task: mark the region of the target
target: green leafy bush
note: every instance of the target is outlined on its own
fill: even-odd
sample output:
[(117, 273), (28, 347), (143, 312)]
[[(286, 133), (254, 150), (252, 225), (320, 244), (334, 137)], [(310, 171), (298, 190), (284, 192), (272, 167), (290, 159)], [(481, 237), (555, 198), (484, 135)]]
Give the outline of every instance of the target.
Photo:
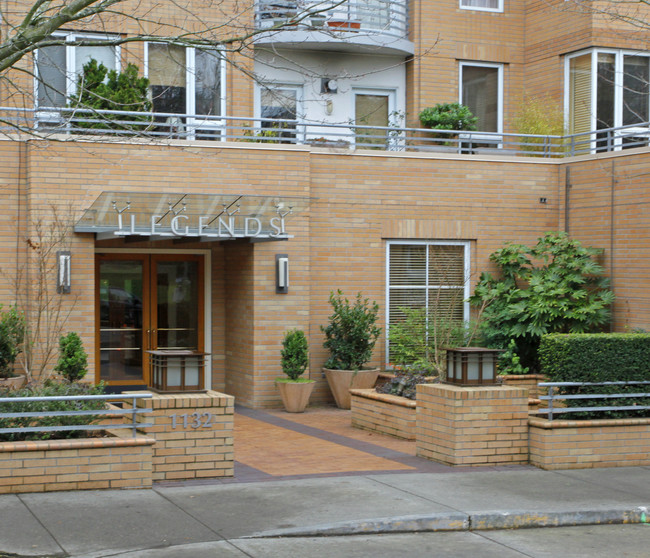
[(516, 343), (516, 353), (520, 358), (521, 365), (536, 373), (539, 369), (537, 351), (541, 336), (547, 333), (577, 333), (598, 331), (610, 321), (610, 307), (615, 295), (608, 289), (609, 281), (602, 275), (603, 269), (594, 259), (600, 250), (583, 246), (579, 241), (570, 239), (566, 232), (546, 233), (532, 248), (521, 244), (509, 244), (493, 253), (489, 258), (499, 267), (500, 277), (494, 277), (488, 273), (483, 273), (470, 300), (470, 304), (481, 308), (481, 328), (488, 347), (505, 349), (513, 338)]
[(499, 375), (523, 375), (528, 374), (529, 370), (527, 367), (522, 366), (520, 357), (516, 353), (517, 346), (515, 340), (511, 339), (506, 349), (499, 357), (498, 361)]
[[(420, 121), (424, 127), (433, 129), (444, 130), (463, 130), (472, 131), (477, 129), (476, 125), (478, 118), (474, 116), (467, 106), (457, 103), (439, 103), (433, 107), (429, 107), (422, 110), (419, 116)], [(446, 134), (440, 137), (448, 137)]]
[(6, 378), (14, 376), (13, 367), (17, 357), (22, 351), (22, 346), (25, 336), (25, 320), (23, 315), (14, 306), (7, 311), (0, 313), (0, 377)]
[(298, 329), (292, 329), (285, 333), (283, 341), (283, 348), (281, 352), (281, 362), (283, 371), (288, 377), (292, 381), (298, 380), (307, 368), (309, 362), (308, 351), (308, 341), (303, 331)]
[[(514, 128), (518, 133), (544, 136), (565, 136), (564, 110), (558, 101), (546, 95), (547, 96), (533, 96), (525, 98), (522, 102), (520, 108), (512, 122)], [(564, 150), (563, 139), (559, 138), (551, 139), (548, 145), (546, 138), (523, 137), (519, 140), (523, 145), (519, 146), (523, 151), (542, 152), (546, 149), (551, 149), (554, 154), (560, 155)]]
[(59, 341), (60, 355), (55, 370), (59, 372), (70, 382), (75, 382), (83, 378), (87, 372), (87, 354), (84, 349), (80, 338), (78, 334), (74, 332), (70, 332), (67, 336), (62, 336)]
[(329, 325), (320, 327), (326, 338), (323, 346), (330, 351), (330, 356), (324, 364), (325, 368), (344, 370), (358, 370), (371, 359), (374, 346), (382, 330), (376, 325), (379, 309), (377, 302), (370, 302), (368, 298), (363, 299), (360, 291), (352, 304), (344, 295), (339, 289), (336, 294), (330, 293), (329, 301), (334, 313), (329, 318)]
[(379, 393), (391, 394), (404, 397), (412, 400), (416, 400), (416, 385), (426, 383), (440, 383), (440, 378), (435, 376), (419, 372), (408, 372), (400, 371), (390, 380), (375, 390)]
[[(98, 410), (106, 408), (105, 401), (48, 401), (26, 402), (17, 400), (9, 403), (0, 403), (0, 413), (54, 412), (71, 411)], [(28, 387), (20, 390), (3, 393), (3, 397), (19, 398), (24, 397), (81, 396), (84, 395), (99, 395), (104, 393), (104, 384), (94, 386), (87, 384), (46, 382), (44, 386), (34, 387)], [(64, 426), (97, 424), (102, 418), (88, 415), (82, 416), (45, 417), (38, 418), (22, 417), (0, 419), (0, 428), (21, 428), (29, 426)], [(0, 434), (0, 441), (44, 440), (53, 439), (85, 437), (89, 435), (86, 430), (72, 431), (24, 432)]]
[[(152, 103), (149, 97), (149, 78), (138, 76), (139, 71), (137, 66), (133, 64), (128, 64), (124, 71), (119, 73), (115, 70), (109, 70), (102, 64), (91, 58), (83, 67), (82, 72), (78, 77), (76, 94), (72, 96), (69, 106), (73, 108), (84, 108), (100, 110), (113, 110), (148, 113), (152, 110)], [(138, 123), (151, 121), (151, 114), (133, 115), (109, 115), (101, 115), (101, 122), (78, 122), (78, 126), (84, 128), (105, 129), (144, 130), (143, 125)], [(127, 122), (137, 123), (132, 125)]]
[[(602, 333), (600, 334), (549, 334), (542, 337), (539, 348), (539, 358), (542, 372), (553, 382), (585, 382), (650, 381), (650, 334), (640, 333)], [(567, 387), (561, 388), (562, 394), (587, 394), (594, 393), (609, 394), (643, 392), (649, 391), (642, 386), (622, 386), (601, 386)], [(605, 400), (601, 399), (566, 400), (567, 407), (592, 406), (650, 405), (648, 398), (614, 398)], [(609, 418), (650, 416), (649, 411), (609, 411), (589, 413), (572, 413), (571, 418)]]

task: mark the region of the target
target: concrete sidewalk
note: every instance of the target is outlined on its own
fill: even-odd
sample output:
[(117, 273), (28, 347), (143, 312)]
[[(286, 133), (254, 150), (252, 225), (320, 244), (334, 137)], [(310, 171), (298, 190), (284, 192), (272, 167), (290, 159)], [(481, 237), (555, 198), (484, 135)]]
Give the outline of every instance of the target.
[[(292, 537), (308, 537), (408, 533), (451, 531), (462, 533), (519, 527), (590, 525), (650, 522), (650, 467), (624, 468), (550, 472), (532, 468), (446, 473), (398, 473), (241, 483), (183, 483), (173, 486), (156, 485), (153, 490), (121, 490), (0, 495), (0, 555), (97, 557), (110, 556), (223, 556), (227, 557), (301, 555), (297, 553), (243, 552), (241, 546), (263, 548), (261, 540), (290, 542)], [(240, 546), (225, 543), (240, 540)], [(650, 537), (650, 529), (642, 534)]]

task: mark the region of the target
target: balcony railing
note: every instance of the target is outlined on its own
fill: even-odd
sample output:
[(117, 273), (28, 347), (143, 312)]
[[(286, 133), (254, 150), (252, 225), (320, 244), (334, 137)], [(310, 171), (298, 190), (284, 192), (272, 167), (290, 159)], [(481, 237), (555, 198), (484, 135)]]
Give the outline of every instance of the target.
[(258, 29), (270, 29), (276, 26), (290, 24), (282, 30), (307, 30), (337, 33), (342, 32), (363, 32), (402, 37), (406, 37), (408, 20), (407, 0), (347, 0), (343, 1), (329, 0), (324, 1), (282, 0), (259, 0), (256, 5), (256, 25)]
[(154, 141), (179, 140), (229, 141), (251, 143), (307, 145), (348, 150), (364, 149), (390, 151), (442, 152), (469, 155), (496, 155), (542, 157), (564, 157), (646, 146), (650, 145), (650, 122), (565, 136), (437, 130), (387, 126), (374, 126), (291, 120), (164, 113), (151, 113), (116, 111), (98, 111), (79, 109), (19, 109), (0, 106), (0, 133), (12, 136), (19, 133), (41, 138), (55, 137), (62, 139), (113, 141), (135, 138), (141, 138)]

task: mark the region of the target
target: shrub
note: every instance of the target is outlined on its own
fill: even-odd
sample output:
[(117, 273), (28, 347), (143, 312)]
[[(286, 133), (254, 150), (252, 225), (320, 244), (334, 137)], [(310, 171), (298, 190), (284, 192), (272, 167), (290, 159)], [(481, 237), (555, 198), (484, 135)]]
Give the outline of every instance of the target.
[(336, 294), (330, 293), (329, 301), (334, 313), (329, 318), (329, 324), (325, 327), (321, 325), (321, 330), (325, 335), (326, 339), (323, 346), (330, 351), (330, 356), (324, 364), (325, 368), (344, 370), (358, 370), (371, 359), (374, 346), (382, 329), (376, 326), (379, 309), (377, 302), (370, 302), (368, 298), (363, 298), (359, 291), (353, 304), (345, 297), (339, 289)]
[[(544, 136), (565, 136), (564, 113), (561, 104), (547, 95), (528, 97), (524, 99), (517, 114), (513, 120), (513, 127), (518, 133)], [(563, 140), (559, 138), (551, 139), (550, 145), (546, 143), (546, 138), (521, 137), (520, 140), (523, 145), (519, 147), (524, 151), (541, 152), (545, 149), (551, 149), (554, 154), (560, 155), (564, 149)]]
[(421, 372), (408, 372), (400, 371), (390, 380), (375, 390), (380, 393), (390, 394), (405, 397), (414, 400), (416, 399), (416, 385), (426, 383), (440, 383), (439, 377), (432, 376)]
[[(467, 106), (457, 103), (440, 103), (432, 107), (425, 108), (418, 116), (423, 126), (427, 128), (442, 130), (465, 130), (472, 131), (477, 129), (476, 125), (478, 118), (473, 115)], [(440, 135), (445, 138), (448, 135)]]
[[(0, 403), (0, 413), (11, 413), (58, 412), (67, 411), (100, 410), (106, 408), (105, 401), (48, 401), (26, 402), (17, 400), (9, 403)], [(75, 384), (47, 382), (43, 386), (35, 387), (29, 387), (19, 390), (5, 393), (1, 396), (14, 398), (29, 397), (75, 396), (90, 395), (99, 395), (104, 393), (104, 385)], [(87, 416), (37, 417), (0, 418), (0, 428), (23, 428), (29, 426), (42, 427), (98, 424), (102, 417)], [(0, 434), (0, 441), (45, 440), (52, 439), (85, 437), (89, 434), (84, 430), (62, 431), (32, 432), (24, 432)]]
[(283, 348), (281, 352), (281, 361), (283, 372), (288, 376), (290, 380), (298, 380), (307, 368), (309, 362), (308, 353), (308, 342), (303, 330), (294, 329), (286, 332), (283, 341)]
[(87, 372), (87, 355), (83, 347), (82, 342), (78, 334), (74, 332), (70, 332), (67, 336), (62, 336), (59, 341), (60, 355), (55, 370), (59, 372), (70, 382), (75, 382), (83, 378)]
[(579, 241), (570, 239), (566, 232), (546, 233), (532, 248), (519, 244), (509, 244), (492, 254), (490, 258), (500, 269), (499, 279), (483, 272), (470, 300), (471, 304), (482, 308), (482, 332), (489, 347), (504, 349), (513, 338), (516, 343), (516, 354), (521, 358), (521, 365), (536, 373), (539, 368), (537, 353), (540, 337), (547, 333), (577, 333), (597, 331), (610, 321), (610, 307), (615, 295), (608, 289), (609, 281), (602, 275), (603, 269), (593, 258), (600, 252), (596, 249), (582, 246)]
[[(618, 333), (602, 334), (549, 334), (542, 337), (539, 348), (539, 358), (542, 372), (553, 382), (583, 382), (650, 381), (650, 334), (638, 333)], [(583, 394), (598, 393), (605, 394), (647, 392), (642, 386), (608, 386), (562, 387), (561, 394)], [(649, 405), (647, 398), (566, 400), (567, 407), (595, 406)], [(613, 418), (635, 416), (650, 416), (650, 411), (608, 411), (595, 413), (573, 413), (571, 418)]]
[(22, 351), (22, 346), (25, 336), (25, 320), (23, 315), (14, 306), (7, 311), (0, 314), (0, 377), (10, 377), (14, 376), (13, 367), (17, 357)]

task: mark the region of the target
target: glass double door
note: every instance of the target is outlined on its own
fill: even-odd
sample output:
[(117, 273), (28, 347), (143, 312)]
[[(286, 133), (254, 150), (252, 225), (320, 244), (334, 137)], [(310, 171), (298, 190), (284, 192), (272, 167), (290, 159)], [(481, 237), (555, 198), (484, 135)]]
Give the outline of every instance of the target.
[(203, 257), (199, 255), (175, 254), (98, 254), (96, 258), (97, 325), (98, 367), (97, 380), (116, 385), (150, 385), (150, 371), (148, 350), (161, 349), (204, 350), (204, 336)]

